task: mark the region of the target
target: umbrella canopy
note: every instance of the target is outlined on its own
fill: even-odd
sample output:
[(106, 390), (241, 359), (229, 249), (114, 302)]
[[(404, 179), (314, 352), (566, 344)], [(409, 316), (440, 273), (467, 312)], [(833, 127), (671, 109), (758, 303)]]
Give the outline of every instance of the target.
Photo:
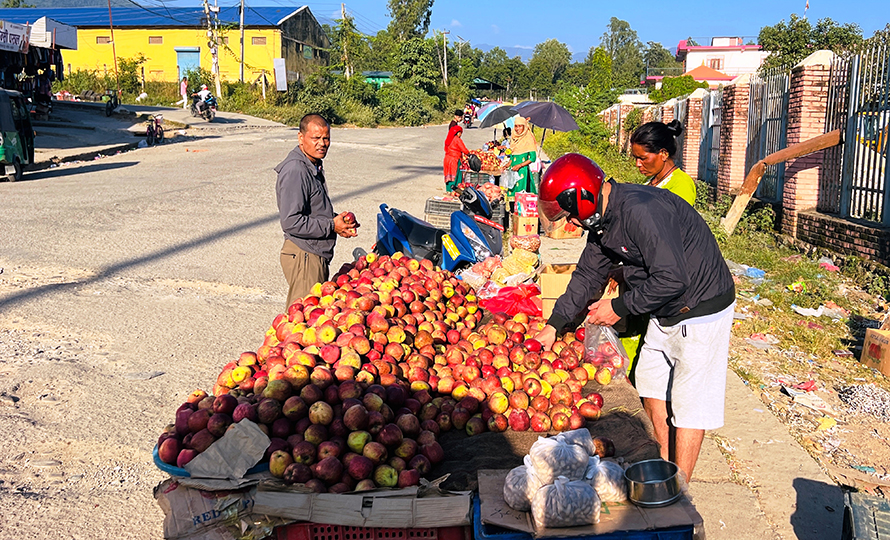
[(495, 109), (486, 115), (480, 126), (482, 128), (490, 127), (503, 122), (519, 113), (510, 106), (506, 104)]
[(519, 110), (527, 106), (539, 103), (540, 102), (532, 101), (523, 101), (518, 104), (513, 106), (514, 109)]
[(482, 120), (491, 112), (503, 104), (500, 102), (489, 102), (478, 110), (476, 115), (478, 120)]
[(562, 107), (552, 102), (540, 102), (525, 106), (519, 111), (521, 115), (529, 119), (531, 123), (541, 128), (557, 131), (571, 131), (579, 129), (578, 125), (572, 117), (571, 114)]

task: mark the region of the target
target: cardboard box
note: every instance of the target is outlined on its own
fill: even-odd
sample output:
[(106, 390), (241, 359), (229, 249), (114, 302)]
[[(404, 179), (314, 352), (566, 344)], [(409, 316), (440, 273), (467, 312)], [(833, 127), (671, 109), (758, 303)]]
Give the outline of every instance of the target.
[(534, 234), (538, 234), (538, 217), (522, 217), (517, 214), (512, 215), (513, 233), (514, 236), (521, 236)]
[(539, 217), (537, 206), (538, 198), (536, 194), (521, 192), (515, 195), (515, 213), (522, 217)]
[(539, 284), (541, 288), (542, 308), (543, 316), (546, 320), (552, 312), (555, 302), (565, 291), (576, 265), (574, 264), (558, 264), (554, 265), (547, 265), (540, 270), (539, 275)]
[(300, 521), (358, 527), (407, 528), (430, 528), (462, 526), (471, 524), (471, 512), (472, 492), (443, 492), (433, 489), (434, 494), (420, 496), (421, 489), (415, 487), (397, 490), (386, 490), (341, 494), (322, 494), (285, 491), (268, 491), (262, 482), (254, 496), (253, 512)]
[(639, 531), (663, 529), (673, 527), (692, 526), (703, 531), (703, 520), (685, 494), (677, 503), (661, 508), (642, 508), (629, 503), (604, 503), (601, 511), (599, 523), (588, 526), (552, 529), (537, 529), (530, 513), (517, 511), (509, 507), (503, 499), (503, 486), (508, 470), (479, 470), (478, 475), (480, 506), (480, 518), (483, 523), (523, 532), (536, 537), (588, 537), (621, 531)]
[(541, 229), (546, 236), (553, 239), (564, 239), (579, 238), (584, 235), (584, 230), (570, 223), (565, 218), (555, 221), (549, 221), (545, 216), (541, 215), (539, 217)]
[(868, 329), (864, 341), (860, 362), (867, 366), (878, 370), (886, 376), (890, 376), (890, 330), (884, 330)]

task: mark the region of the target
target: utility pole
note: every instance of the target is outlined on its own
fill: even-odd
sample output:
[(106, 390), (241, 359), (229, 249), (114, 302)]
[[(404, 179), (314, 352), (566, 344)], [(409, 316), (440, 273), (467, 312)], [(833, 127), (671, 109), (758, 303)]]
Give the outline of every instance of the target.
[(244, 62), (245, 54), (244, 31), (244, 0), (241, 0), (240, 5), (240, 19), (239, 23), (240, 35), (240, 82), (244, 83)]
[[(341, 45), (343, 49), (344, 65), (344, 73), (347, 80), (351, 77), (352, 73), (348, 57), (348, 52), (347, 48), (348, 42), (344, 31), (344, 35), (341, 35)], [(347, 16), (345, 10), (345, 3), (341, 3), (341, 15), (343, 22), (341, 26), (344, 29), (348, 31)]]
[(118, 70), (116, 53), (116, 49), (113, 30), (112, 13), (111, 7), (110, 0), (108, 0), (109, 20), (110, 32), (110, 36), (112, 47), (114, 66), (115, 75), (117, 88), (117, 96), (119, 101), (122, 96), (121, 91)]
[(447, 30), (443, 30), (443, 49), (444, 63), (443, 80), (446, 88), (448, 84), (448, 78), (447, 55), (447, 35), (451, 33)]
[[(207, 22), (207, 29), (208, 45), (212, 59), (212, 72), (214, 80), (216, 92), (216, 96), (221, 96), (221, 91), (218, 55), (218, 47), (219, 43), (218, 34), (218, 15), (219, 9), (216, 0), (214, 0), (214, 6), (211, 7), (208, 0), (203, 0), (204, 11)], [(213, 16), (210, 15), (213, 11)]]
[(459, 63), (459, 73), (460, 73), (462, 66), (461, 58), (462, 48), (464, 43), (468, 43), (469, 42), (457, 34), (456, 36), (459, 41), (458, 51)]

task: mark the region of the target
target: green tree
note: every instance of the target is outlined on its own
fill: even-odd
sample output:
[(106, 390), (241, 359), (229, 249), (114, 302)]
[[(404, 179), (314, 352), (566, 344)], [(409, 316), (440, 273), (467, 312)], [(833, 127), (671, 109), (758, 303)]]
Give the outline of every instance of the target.
[(862, 31), (854, 22), (841, 25), (829, 18), (820, 19), (814, 27), (808, 19), (792, 14), (787, 24), (784, 19), (775, 25), (762, 27), (757, 38), (764, 51), (771, 52), (761, 68), (766, 69), (781, 66), (793, 66), (817, 50), (826, 49), (838, 53), (854, 50), (862, 43)]
[(0, 4), (0, 7), (5, 8), (35, 8), (36, 6), (31, 4), (27, 4), (22, 0), (3, 0), (2, 4)]
[(609, 55), (612, 62), (612, 81), (618, 88), (638, 87), (644, 70), (642, 51), (642, 45), (636, 33), (627, 22), (612, 16), (605, 32), (601, 38), (601, 45)]
[(537, 44), (528, 65), (528, 70), (534, 84), (539, 91), (548, 93), (552, 91), (556, 83), (568, 67), (571, 60), (571, 54), (566, 45), (554, 39), (550, 39), (542, 43)]
[(612, 60), (607, 51), (601, 47), (591, 48), (584, 63), (589, 65), (589, 79), (588, 83), (594, 93), (602, 92), (613, 88), (612, 77)]
[(356, 71), (356, 65), (360, 70), (363, 57), (367, 56), (368, 50), (367, 41), (357, 29), (352, 17), (346, 14), (345, 18), (335, 20), (335, 26), (328, 34), (331, 39), (331, 57), (333, 62), (331, 67), (342, 70), (348, 80)]
[(435, 91), (440, 73), (436, 63), (432, 40), (426, 40), (419, 37), (414, 37), (401, 43), (393, 72), (394, 77), (398, 80), (423, 90), (430, 94)]
[(137, 94), (141, 92), (141, 86), (140, 67), (149, 59), (140, 53), (132, 58), (124, 58), (118, 57), (118, 68), (121, 91), (132, 94)]
[(890, 22), (883, 29), (877, 30), (875, 32), (872, 36), (863, 42), (863, 48), (865, 49), (880, 46), (890, 46)]
[(388, 0), (388, 10), (392, 20), (387, 28), (399, 42), (405, 41), (413, 37), (425, 37), (429, 28), (433, 0)]
[(658, 42), (648, 41), (643, 54), (643, 60), (647, 68), (681, 68), (682, 66), (671, 53)]
[(391, 33), (386, 30), (381, 30), (374, 36), (368, 39), (368, 45), (369, 49), (364, 62), (364, 67), (371, 70), (382, 71), (394, 71), (399, 49), (399, 44)]
[(654, 90), (649, 93), (649, 97), (653, 102), (658, 103), (677, 97), (689, 94), (698, 88), (708, 89), (709, 85), (705, 82), (698, 82), (690, 75), (684, 75), (677, 77), (665, 77), (662, 81), (662, 85), (660, 89)]

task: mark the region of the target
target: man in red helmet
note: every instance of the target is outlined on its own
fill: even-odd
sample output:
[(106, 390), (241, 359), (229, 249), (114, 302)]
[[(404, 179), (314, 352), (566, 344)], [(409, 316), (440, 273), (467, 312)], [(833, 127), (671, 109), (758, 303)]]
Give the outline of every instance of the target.
[[(551, 221), (566, 217), (589, 232), (585, 247), (565, 293), (557, 301), (547, 326), (535, 337), (548, 349), (560, 331), (587, 308), (587, 321), (609, 327), (628, 314), (650, 314), (650, 323), (636, 364), (636, 386), (654, 426), (662, 457), (673, 461), (691, 478), (706, 430), (722, 427), (729, 341), (735, 297), (734, 282), (711, 231), (698, 213), (685, 201), (669, 191), (649, 186), (606, 181), (604, 173), (592, 160), (577, 154), (568, 154), (554, 161), (541, 180), (538, 207)], [(604, 287), (611, 265), (622, 262), (628, 290), (617, 298), (590, 302)]]

